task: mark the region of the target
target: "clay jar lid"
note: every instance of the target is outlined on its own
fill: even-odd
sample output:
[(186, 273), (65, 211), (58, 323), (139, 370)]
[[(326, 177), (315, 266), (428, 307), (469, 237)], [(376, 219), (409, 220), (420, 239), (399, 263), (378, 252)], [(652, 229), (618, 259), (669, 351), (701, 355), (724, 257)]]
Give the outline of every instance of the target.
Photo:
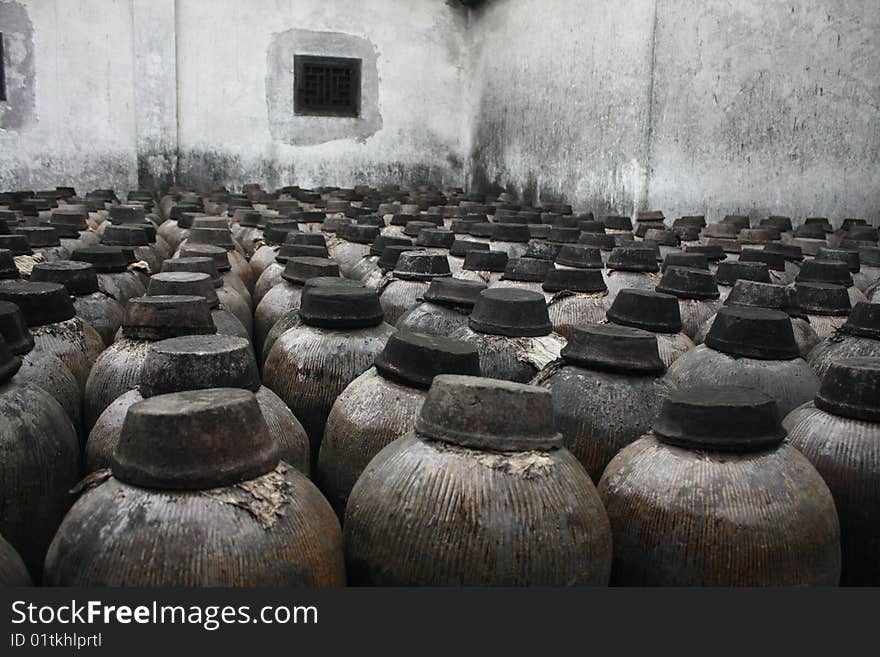
[(296, 285), (302, 285), (308, 280), (312, 278), (323, 277), (332, 277), (340, 275), (338, 264), (331, 260), (326, 258), (308, 257), (295, 257), (289, 259), (282, 273), (282, 278), (287, 281)]
[(418, 215), (414, 214), (410, 214), (396, 213), (392, 218), (390, 222), (390, 226), (405, 226), (412, 221), (416, 221)]
[(29, 245), (33, 248), (44, 248), (58, 246), (60, 245), (60, 240), (58, 234), (54, 228), (45, 226), (24, 226), (15, 228), (15, 234), (23, 235), (27, 238)]
[(632, 220), (628, 217), (611, 215), (605, 217), (604, 222), (606, 229), (632, 231)]
[(432, 281), (430, 286), (423, 296), (425, 301), (439, 305), (463, 308), (470, 310), (475, 304), (481, 292), (488, 288), (485, 284), (475, 281), (450, 278), (437, 278)]
[(568, 227), (552, 226), (546, 239), (551, 242), (561, 244), (574, 244), (578, 243), (581, 233), (580, 229), (576, 227)]
[(413, 241), (407, 238), (379, 235), (373, 242), (370, 249), (370, 256), (381, 256), (385, 247), (392, 246), (412, 247)]
[(349, 225), (347, 226), (341, 226), (337, 233), (338, 237), (350, 242), (362, 244), (371, 244), (380, 235), (380, 230), (377, 226), (361, 225)]
[(141, 371), (140, 391), (144, 398), (176, 392), (222, 387), (246, 389), (256, 393), (261, 387), (260, 375), (249, 341), (239, 337), (223, 335), (189, 335), (160, 341), (153, 344), (149, 348)]
[(13, 256), (30, 255), (34, 255), (26, 235), (20, 234), (4, 235), (0, 234), (0, 249), (5, 249), (11, 251)]
[(276, 255), (275, 261), (280, 264), (286, 264), (291, 258), (300, 257), (306, 257), (329, 258), (329, 253), (326, 246), (317, 245), (291, 244), (286, 243), (281, 246)]
[(216, 216), (203, 216), (195, 219), (193, 225), (196, 228), (214, 228), (228, 231), (230, 223), (228, 218)]
[(390, 336), (384, 349), (375, 359), (375, 367), (383, 377), (403, 385), (423, 389), (429, 389), (435, 377), (444, 374), (457, 374), (471, 376), (480, 376), (479, 359), (476, 347), (464, 342), (447, 338), (406, 331), (398, 331)]
[(119, 444), (111, 460), (112, 474), (122, 482), (141, 487), (174, 490), (200, 490), (221, 487), (256, 478), (274, 469), (279, 462), (279, 449), (266, 424), (254, 394), (246, 389), (216, 388), (156, 396), (134, 404), (129, 410), (122, 426)]
[(431, 222), (419, 221), (409, 221), (403, 231), (405, 235), (412, 237), (418, 237), (421, 231), (436, 228), (436, 225)]
[(698, 300), (711, 299), (718, 299), (720, 295), (714, 275), (705, 270), (680, 267), (669, 267), (656, 287), (656, 291), (661, 293), (670, 294), (682, 299), (694, 299)]
[(131, 225), (111, 225), (106, 227), (101, 237), (101, 243), (112, 246), (133, 247), (150, 245), (150, 241), (148, 233), (143, 226)]
[(141, 224), (145, 222), (145, 210), (143, 206), (137, 205), (115, 205), (110, 207), (108, 212), (110, 220), (113, 224)]
[(7, 346), (14, 354), (23, 355), (31, 351), (34, 346), (34, 340), (28, 328), (21, 310), (13, 303), (0, 300), (0, 335), (5, 341)]
[(406, 251), (400, 254), (394, 269), (394, 276), (402, 280), (427, 281), (437, 277), (447, 277), (451, 276), (447, 258), (444, 254), (431, 253), (423, 251)]
[(880, 340), (880, 304), (875, 303), (859, 302), (852, 309), (846, 323), (843, 326), (841, 330), (846, 334)]
[(793, 244), (789, 244), (771, 243), (764, 246), (764, 251), (770, 253), (781, 253), (787, 261), (796, 262), (802, 262), (804, 259), (802, 248), (800, 246)]
[(488, 251), (490, 247), (488, 243), (474, 241), (462, 239), (455, 239), (449, 249), (451, 256), (464, 258), (469, 251)]
[(87, 229), (87, 225), (86, 221), (87, 213), (81, 210), (64, 208), (53, 211), (49, 224), (55, 229), (60, 237), (71, 238), (75, 238), (79, 236), (79, 232)]
[(813, 239), (825, 241), (826, 235), (826, 231), (822, 225), (818, 224), (807, 224), (802, 225), (796, 229), (794, 234), (796, 238), (805, 239)]
[(780, 423), (778, 408), (774, 399), (757, 389), (731, 386), (700, 386), (678, 390), (672, 393), (663, 401), (660, 412), (652, 427), (653, 433), (661, 442), (675, 446), (697, 450), (732, 452), (755, 452), (771, 449), (781, 444), (786, 434)]
[(507, 253), (502, 251), (491, 251), (471, 251), (466, 254), (463, 269), (471, 271), (485, 271), (495, 273), (500, 273), (506, 270), (508, 259)]
[(768, 308), (778, 310), (788, 310), (790, 305), (788, 294), (784, 286), (775, 284), (743, 280), (738, 280), (734, 285), (730, 293), (725, 301), (725, 305), (732, 306), (746, 306)]
[(519, 223), (496, 223), (494, 226), (494, 232), (492, 236), (492, 240), (498, 242), (502, 242), (525, 243), (529, 241), (530, 237), (530, 233), (527, 225)]
[(533, 258), (551, 261), (555, 261), (564, 246), (563, 244), (539, 240), (533, 240), (529, 242), (524, 258)]
[(607, 265), (609, 270), (613, 270), (654, 273), (659, 271), (659, 266), (657, 262), (655, 250), (635, 245), (633, 246), (619, 246), (614, 248), (609, 257)]
[(835, 415), (868, 422), (880, 422), (880, 358), (851, 358), (832, 363), (823, 380), (819, 391), (815, 399), (815, 407)]
[(515, 288), (488, 288), (481, 293), (469, 318), (469, 326), (474, 331), (487, 334), (511, 337), (533, 337), (547, 335), (553, 330), (544, 297), (541, 293)]
[(239, 208), (234, 211), (234, 217), (240, 226), (245, 227), (258, 227), (264, 220), (263, 215), (257, 211), (242, 210)]
[(282, 220), (268, 222), (263, 232), (263, 239), (266, 244), (271, 245), (279, 245), (284, 243), (289, 233), (294, 231), (298, 231), (298, 223), (294, 221)]
[(722, 223), (735, 226), (737, 232), (750, 227), (750, 220), (748, 216), (744, 215), (727, 215), (723, 218)]
[(802, 265), (800, 271), (795, 279), (797, 283), (807, 282), (824, 283), (849, 287), (853, 286), (853, 280), (849, 268), (846, 263), (836, 260), (825, 260), (816, 259), (805, 261)]
[(707, 257), (703, 254), (698, 253), (676, 252), (666, 254), (663, 264), (663, 269), (664, 273), (669, 267), (683, 267), (708, 271), (709, 269)]
[(680, 243), (680, 239), (677, 233), (671, 230), (665, 229), (651, 229), (646, 232), (645, 238), (654, 241), (659, 245), (677, 247)]
[(123, 338), (141, 340), (162, 340), (190, 334), (216, 334), (216, 327), (212, 318), (210, 309), (203, 297), (195, 296), (170, 295), (168, 296), (146, 296), (132, 298), (126, 307), (122, 327)]
[(125, 272), (127, 270), (128, 262), (122, 248), (102, 245), (93, 246), (77, 250), (72, 254), (71, 259), (75, 261), (87, 262), (93, 265), (97, 273), (104, 273), (108, 274)]
[(863, 246), (858, 248), (860, 259), (860, 264), (864, 264), (865, 266), (876, 267), (880, 267), (880, 247), (870, 246)]
[(697, 227), (685, 226), (680, 226), (673, 229), (682, 242), (695, 242), (699, 240), (701, 229)]
[(576, 226), (580, 229), (581, 233), (605, 235), (606, 227), (602, 222), (593, 220), (578, 220)]
[(381, 270), (386, 271), (393, 270), (396, 266), (401, 254), (421, 249), (417, 247), (402, 245), (391, 245), (383, 248), (382, 254), (377, 264)]
[(606, 313), (606, 318), (616, 324), (637, 328), (657, 333), (665, 333), (672, 334), (681, 332), (682, 326), (679, 303), (676, 297), (649, 290), (625, 289), (619, 292), (612, 305)]
[(502, 279), (506, 280), (526, 282), (543, 282), (547, 275), (554, 267), (551, 261), (542, 259), (521, 257), (509, 260), (505, 269)]
[(479, 237), (492, 239), (495, 229), (496, 224), (494, 224), (487, 222), (473, 222), (469, 228), (469, 234), (474, 237)]
[(792, 360), (800, 356), (789, 316), (782, 312), (770, 309), (742, 306), (725, 306), (719, 310), (705, 341), (706, 346), (729, 355), (766, 360)]
[(20, 277), (20, 273), (15, 263), (12, 251), (5, 249), (0, 249), (0, 280), (11, 279), (17, 279)]
[(822, 247), (817, 252), (816, 260), (827, 261), (838, 261), (846, 264), (851, 273), (856, 273), (860, 271), (860, 258), (858, 250), (848, 249), (834, 249)]
[(604, 265), (598, 248), (588, 246), (581, 244), (575, 245), (564, 245), (559, 251), (554, 262), (561, 265), (586, 269), (602, 269)]
[(84, 262), (59, 260), (53, 262), (39, 263), (34, 266), (30, 280), (34, 282), (49, 282), (64, 285), (69, 294), (76, 296), (92, 294), (99, 291), (97, 274), (93, 265)]
[(701, 235), (705, 238), (733, 239), (738, 235), (738, 230), (735, 225), (727, 223), (715, 223), (707, 225), (701, 232)]
[(542, 286), (543, 290), (550, 293), (567, 292), (592, 294), (606, 292), (607, 288), (601, 271), (597, 269), (577, 269), (563, 270), (551, 269), (547, 274)]
[(765, 244), (780, 239), (780, 231), (772, 227), (763, 227), (759, 228), (746, 228), (741, 230), (738, 235), (738, 240), (743, 244)]
[(688, 216), (683, 216), (673, 221), (673, 228), (686, 227), (691, 228), (693, 227), (701, 229), (707, 225), (707, 223), (704, 215), (690, 215)]
[(301, 300), (300, 317), (305, 324), (322, 328), (341, 329), (353, 329), (369, 327), (381, 324), (383, 320), (383, 313), (376, 291), (362, 287), (342, 285), (329, 285), (313, 286), (305, 286)]
[(212, 280), (209, 275), (203, 273), (189, 272), (167, 272), (154, 275), (150, 278), (147, 290), (147, 296), (167, 296), (171, 295), (198, 296), (205, 298), (210, 308), (214, 309), (219, 306), (219, 300)]
[(761, 226), (769, 226), (774, 227), (783, 232), (788, 232), (792, 230), (792, 221), (790, 217), (784, 216), (771, 216), (759, 222)]
[(598, 248), (604, 251), (612, 251), (616, 243), (614, 234), (602, 234), (582, 232), (579, 237), (578, 242), (583, 245)]
[(785, 258), (783, 254), (771, 252), (761, 249), (750, 248), (750, 249), (744, 248), (740, 255), (739, 262), (754, 262), (763, 263), (770, 270), (780, 272), (785, 271)]
[(826, 217), (807, 217), (805, 220), (804, 225), (815, 226), (820, 226), (824, 232), (828, 233), (833, 232), (833, 228), (828, 218)]
[(449, 249), (455, 241), (455, 234), (451, 231), (443, 229), (436, 229), (426, 229), (421, 231), (418, 236), (415, 243), (416, 245), (425, 247)]
[(209, 228), (195, 227), (191, 229), (187, 238), (187, 243), (198, 244), (206, 244), (219, 247), (229, 251), (235, 247), (231, 231), (227, 228)]
[(492, 379), (453, 375), (441, 375), (436, 377), (416, 421), (415, 429), (418, 434), (426, 438), (473, 449), (484, 449), (503, 452), (547, 451), (562, 447), (562, 437), (554, 429), (551, 391), (538, 387)]
[(703, 254), (709, 261), (718, 262), (725, 260), (727, 256), (723, 249), (720, 245), (691, 245), (685, 247), (685, 252), (689, 254)]
[(162, 265), (162, 273), (177, 272), (181, 272), (202, 273), (206, 274), (211, 278), (215, 288), (219, 288), (223, 286), (223, 278), (216, 266), (214, 260), (208, 257), (181, 257), (165, 260)]
[(212, 258), (218, 271), (222, 273), (231, 270), (231, 265), (226, 250), (222, 248), (205, 244), (188, 244), (180, 248), (180, 257), (207, 257)]
[(752, 280), (760, 282), (771, 283), (768, 266), (761, 262), (749, 262), (735, 261), (733, 262), (725, 262), (719, 263), (715, 276), (718, 284), (722, 285), (731, 286), (738, 280)]
[(14, 280), (0, 281), (0, 300), (6, 301), (16, 304), (21, 310), (26, 322), (29, 327), (36, 327), (66, 321), (75, 316), (75, 310), (69, 294), (64, 286), (56, 283), (29, 282)]
[(827, 316), (845, 316), (851, 313), (851, 303), (846, 287), (824, 283), (798, 283), (795, 288), (795, 298), (797, 305), (804, 313)]
[(561, 356), (567, 363), (593, 370), (621, 373), (644, 374), (665, 372), (665, 367), (659, 355), (657, 339), (654, 334), (639, 329), (611, 324), (586, 326), (574, 329), (567, 345), (562, 349)]

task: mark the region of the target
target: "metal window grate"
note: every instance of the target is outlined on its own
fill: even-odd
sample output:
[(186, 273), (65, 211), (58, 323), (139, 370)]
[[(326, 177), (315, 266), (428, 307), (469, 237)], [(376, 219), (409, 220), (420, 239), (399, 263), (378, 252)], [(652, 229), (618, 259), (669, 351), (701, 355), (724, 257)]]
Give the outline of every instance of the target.
[(356, 117), (360, 114), (360, 100), (361, 60), (354, 59), (295, 55), (294, 60), (295, 94), (295, 113), (301, 115)]
[(2, 32), (0, 32), (0, 101), (6, 101), (7, 99), (6, 79), (5, 70), (4, 41), (4, 36)]

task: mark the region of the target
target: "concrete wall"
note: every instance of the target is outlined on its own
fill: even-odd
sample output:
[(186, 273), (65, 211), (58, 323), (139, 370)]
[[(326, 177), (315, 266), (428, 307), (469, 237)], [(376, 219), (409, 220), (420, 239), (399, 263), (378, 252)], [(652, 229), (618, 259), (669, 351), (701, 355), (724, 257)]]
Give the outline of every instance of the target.
[(493, 0), (472, 13), (469, 34), (473, 49), (471, 78), (477, 100), (471, 132), (473, 159), (468, 178), (485, 189), (504, 187), (543, 199), (563, 198), (583, 209), (630, 211), (641, 208), (662, 208), (669, 216), (705, 212), (712, 220), (729, 213), (825, 215), (838, 221), (849, 215), (877, 220), (880, 205), (880, 52), (876, 38), (880, 25), (880, 5), (874, 0), (805, 0), (789, 3), (754, 0)]
[[(459, 185), (463, 183), (465, 148), (461, 99), (466, 11), (459, 3), (440, 0), (262, 0), (258, 3), (235, 0), (177, 0), (180, 176), (182, 184), (236, 187), (249, 182), (260, 182), (271, 188), (286, 184), (315, 185), (373, 183)], [(363, 114), (361, 119), (292, 117), (292, 81), (293, 53), (353, 55), (364, 56)]]

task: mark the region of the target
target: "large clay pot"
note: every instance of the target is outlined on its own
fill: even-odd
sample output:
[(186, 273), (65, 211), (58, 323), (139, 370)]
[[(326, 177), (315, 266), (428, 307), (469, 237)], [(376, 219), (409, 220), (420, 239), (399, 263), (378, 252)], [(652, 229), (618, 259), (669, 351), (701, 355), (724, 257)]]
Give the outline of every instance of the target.
[(91, 263), (96, 271), (100, 291), (112, 297), (124, 307), (128, 305), (130, 299), (145, 295), (146, 287), (138, 274), (128, 269), (128, 262), (123, 251), (120, 247), (113, 247), (100, 244), (78, 250), (71, 255), (71, 260)]
[(45, 583), (54, 586), (193, 587), (224, 586), (245, 587), (268, 586), (309, 587), (342, 586), (345, 581), (340, 528), (331, 507), (306, 477), (279, 459), (277, 442), (272, 438), (253, 392), (237, 389), (211, 389), (156, 396), (133, 405), (126, 416), (119, 445), (111, 462), (112, 477), (83, 493), (63, 521), (51, 545), (45, 562)]
[(343, 517), (349, 495), (356, 481), (372, 458), (386, 446), (414, 428), (417, 415), (435, 377), (442, 374), (455, 374), (479, 376), (479, 357), (474, 347), (448, 338), (404, 331), (398, 331), (390, 337), (384, 349), (377, 357), (373, 366), (353, 381), (337, 398), (327, 420), (318, 460), (319, 485), (339, 515)]
[(646, 331), (610, 324), (575, 329), (569, 342), (562, 351), (562, 360), (549, 365), (531, 382), (552, 391), (555, 425), (563, 436), (564, 444), (580, 461), (594, 482), (598, 482), (607, 464), (622, 448), (638, 439), (648, 431), (658, 412), (662, 402), (672, 389), (664, 377), (666, 368), (659, 356), (656, 337)]
[(215, 265), (223, 280), (223, 285), (239, 293), (251, 310), (254, 306), (252, 295), (240, 277), (233, 271), (225, 250), (219, 247), (205, 244), (192, 244), (181, 247), (179, 257), (183, 258), (198, 257), (209, 257), (213, 259)]
[(454, 331), (467, 324), (468, 318), (479, 295), (486, 287), (484, 283), (451, 278), (439, 278), (432, 281), (429, 288), (424, 294), (422, 302), (402, 315), (396, 325), (397, 329), (439, 336), (449, 336)]
[(860, 302), (856, 305), (839, 331), (819, 342), (809, 354), (807, 359), (821, 380), (835, 362), (850, 358), (880, 358), (880, 304)]
[(508, 260), (504, 273), (500, 280), (492, 285), (493, 288), (515, 288), (540, 293), (547, 298), (553, 295), (544, 294), (543, 285), (545, 278), (554, 268), (553, 262), (548, 260), (536, 258), (519, 257)]
[(624, 289), (636, 289), (653, 291), (661, 278), (659, 274), (660, 269), (654, 250), (640, 245), (615, 247), (609, 257), (605, 273), (606, 283), (609, 293), (605, 304), (610, 308), (620, 291)]
[(820, 340), (834, 335), (846, 322), (851, 310), (851, 301), (846, 289), (842, 286), (823, 283), (797, 283), (794, 290), (794, 299), (796, 306), (807, 319)]
[(448, 261), (444, 255), (430, 253), (423, 251), (408, 251), (400, 255), (392, 275), (384, 280), (379, 291), (381, 305), (385, 314), (385, 320), (393, 326), (404, 313), (416, 306), (430, 286), (431, 282), (436, 278), (451, 277)]
[(342, 285), (308, 287), (302, 295), (299, 313), (302, 324), (282, 334), (275, 342), (265, 361), (263, 372), (263, 383), (283, 400), (306, 429), (310, 441), (311, 467), (314, 472), (326, 421), (335, 400), (351, 382), (370, 367), (395, 329), (383, 321), (383, 314), (376, 292), (365, 288)]
[(666, 270), (660, 282), (656, 287), (657, 292), (674, 296), (678, 299), (683, 332), (693, 340), (698, 331), (708, 318), (715, 314), (722, 303), (720, 299), (719, 287), (716, 283), (715, 278), (708, 270), (695, 269), (673, 266)]
[(719, 264), (715, 273), (721, 301), (725, 300), (738, 280), (745, 280), (766, 283), (772, 283), (768, 266), (761, 262), (735, 260), (737, 261), (726, 261)]
[(42, 259), (47, 262), (53, 262), (59, 260), (67, 260), (70, 256), (70, 252), (66, 247), (62, 246), (58, 235), (54, 228), (47, 226), (19, 226), (14, 229), (14, 233), (25, 236), (32, 251), (35, 256), (42, 256)]
[(877, 556), (880, 551), (880, 489), (877, 485), (880, 471), (880, 358), (840, 358), (832, 362), (824, 375), (821, 388), (815, 399), (792, 411), (784, 420), (789, 442), (804, 454), (816, 468), (831, 490), (841, 524), (842, 568), (842, 583), (846, 585), (880, 586), (880, 566)]
[(549, 270), (542, 287), (543, 292), (550, 297), (547, 299), (548, 313), (554, 331), (568, 340), (575, 328), (599, 324), (605, 321), (605, 300), (607, 289), (600, 269)]
[(380, 230), (377, 226), (352, 225), (337, 233), (337, 241), (330, 255), (338, 264), (342, 276), (352, 279), (352, 270), (370, 251), (371, 246), (374, 240), (379, 237)]
[[(311, 233), (289, 232), (287, 236), (287, 241), (278, 251), (274, 262), (265, 269), (255, 284), (253, 295), (255, 306), (259, 304), (268, 292), (282, 281), (282, 274), (289, 259), (295, 257), (306, 257), (329, 258), (329, 253), (324, 241), (324, 236), (319, 233)], [(304, 242), (306, 238), (311, 241), (317, 239), (319, 243)]]
[(813, 259), (804, 262), (796, 279), (796, 284), (809, 283), (818, 283), (832, 285), (838, 285), (846, 287), (851, 305), (868, 300), (861, 290), (855, 286), (847, 263), (836, 260)]
[(491, 286), (500, 281), (506, 270), (508, 259), (507, 253), (500, 251), (487, 251), (473, 250), (466, 253), (462, 269), (456, 276), (456, 278), (475, 281)]
[(682, 330), (681, 308), (676, 297), (654, 291), (638, 289), (626, 289), (620, 291), (606, 313), (606, 318), (609, 322), (619, 325), (644, 330), (652, 333), (656, 336), (661, 359), (667, 367), (695, 347), (693, 341)]
[(357, 263), (353, 267), (350, 274), (350, 278), (361, 283), (366, 284), (368, 277), (381, 278), (382, 274), (381, 270), (379, 266), (379, 261), (386, 246), (396, 246), (413, 247), (413, 241), (407, 238), (387, 236), (383, 234), (377, 237), (373, 242), (368, 253)]
[(491, 250), (502, 251), (506, 253), (510, 259), (517, 259), (525, 256), (531, 238), (527, 224), (507, 223), (495, 223), (491, 239), (489, 243)]
[(135, 261), (142, 261), (147, 263), (150, 274), (160, 271), (162, 262), (165, 258), (161, 252), (151, 241), (147, 231), (143, 226), (127, 225), (108, 225), (101, 238), (101, 244), (108, 246), (114, 246), (134, 249)]
[(788, 315), (779, 311), (743, 306), (725, 306), (718, 313), (704, 344), (693, 349), (670, 366), (667, 373), (668, 381), (677, 388), (705, 385), (723, 385), (757, 388), (776, 400), (781, 414), (786, 414), (799, 405), (813, 398), (819, 386), (819, 381), (812, 369), (800, 356)]
[(26, 566), (17, 551), (0, 535), (0, 588), (23, 587), (29, 587), (33, 585), (32, 580)]
[(631, 586), (835, 586), (840, 578), (840, 530), (832, 496), (819, 474), (798, 451), (786, 443), (774, 399), (754, 389), (702, 385), (673, 393), (664, 403), (652, 432), (622, 450), (608, 465), (598, 487), (610, 519), (615, 547), (611, 584)]
[(390, 586), (562, 586), (607, 584), (611, 557), (611, 539), (607, 519), (591, 480), (553, 428), (551, 393), (532, 386), (471, 377), (446, 375), (436, 377), (417, 419), (414, 431), (388, 445), (371, 461), (355, 485), (348, 502), (344, 524), (346, 561), (351, 583)]

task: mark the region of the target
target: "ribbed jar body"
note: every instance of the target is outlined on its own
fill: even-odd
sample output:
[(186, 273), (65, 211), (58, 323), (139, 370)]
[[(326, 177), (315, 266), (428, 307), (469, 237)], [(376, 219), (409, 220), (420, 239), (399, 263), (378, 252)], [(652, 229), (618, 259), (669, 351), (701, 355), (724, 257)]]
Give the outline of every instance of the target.
[(412, 430), (418, 413), (427, 395), (427, 391), (399, 384), (382, 377), (373, 366), (353, 381), (337, 398), (328, 417), (318, 458), (318, 479), (320, 487), (340, 517), (344, 516), (348, 497), (358, 478), (373, 457), (387, 445)]
[(84, 389), (91, 369), (99, 356), (104, 351), (105, 346), (99, 334), (90, 324), (77, 316), (65, 321), (30, 328), (35, 344), (35, 350), (48, 352), (54, 354), (69, 368), (81, 389)]
[(380, 302), (387, 323), (394, 325), (404, 313), (419, 304), (423, 296), (430, 286), (430, 281), (420, 281), (395, 279), (390, 281), (381, 293)]
[(864, 357), (880, 358), (880, 340), (860, 336), (850, 335), (841, 332), (824, 339), (814, 347), (807, 358), (808, 363), (812, 366), (821, 380), (833, 363), (838, 362), (844, 359)]
[(491, 287), (500, 281), (504, 273), (502, 272), (479, 271), (473, 270), (463, 269), (453, 277), (463, 280), (468, 280), (483, 283)]
[(267, 245), (264, 244), (257, 249), (249, 261), (250, 266), (254, 276), (258, 279), (269, 266), (274, 262), (280, 247)]
[(619, 292), (624, 289), (637, 289), (653, 291), (661, 279), (660, 273), (636, 272), (613, 270), (605, 270), (603, 274), (608, 291), (608, 294), (605, 301), (606, 308), (610, 308)]
[(783, 422), (789, 433), (787, 440), (813, 464), (831, 491), (840, 521), (843, 566), (841, 583), (845, 585), (866, 586), (880, 586), (880, 487), (877, 482), (880, 471), (880, 424), (834, 415), (816, 408), (813, 402), (809, 402), (791, 412)]
[(333, 256), (333, 260), (338, 264), (340, 273), (343, 277), (350, 278), (355, 278), (352, 274), (354, 268), (365, 256), (369, 255), (371, 245), (345, 241), (341, 241), (334, 250)]
[(0, 387), (0, 510), (0, 534), (17, 550), (35, 581), (39, 579), (46, 551), (71, 502), (70, 491), (80, 479), (80, 446), (74, 427), (64, 410), (53, 398), (38, 388), (17, 382), (14, 378)]
[(116, 273), (98, 273), (97, 276), (100, 291), (112, 297), (124, 307), (125, 307), (130, 299), (136, 297), (146, 295), (146, 288), (138, 275), (131, 271)]
[(602, 324), (605, 320), (605, 305), (604, 301), (605, 293), (588, 294), (580, 293), (576, 294), (553, 294), (548, 302), (548, 313), (554, 331), (568, 340), (571, 336), (573, 329), (580, 326)]
[(283, 280), (279, 285), (272, 288), (259, 303), (254, 314), (254, 345), (258, 354), (262, 353), (263, 346), (267, 335), (274, 325), (285, 313), (299, 308), (302, 295), (303, 287)]
[(257, 307), (268, 292), (283, 281), (282, 275), (284, 271), (285, 266), (277, 262), (271, 262), (263, 271), (258, 278), (254, 287), (253, 294), (253, 298), (254, 302)]
[(122, 305), (112, 297), (101, 292), (96, 292), (91, 294), (73, 297), (73, 303), (77, 316), (84, 320), (93, 327), (100, 336), (104, 344), (108, 346), (114, 342), (116, 333), (123, 323), (125, 311)]
[(705, 324), (709, 318), (714, 316), (722, 305), (722, 300), (708, 300), (680, 299), (678, 300), (682, 324), (682, 332), (693, 339)]
[(85, 428), (87, 432), (91, 430), (101, 413), (115, 400), (123, 394), (137, 387), (143, 364), (152, 341), (121, 338), (105, 350), (97, 360), (89, 376), (84, 395), (83, 412)]
[(611, 538), (607, 519), (593, 485), (575, 457), (563, 449), (544, 452), (486, 452), (429, 440), (411, 433), (385, 447), (369, 464), (351, 492), (345, 519), (346, 562), (351, 584), (393, 586), (604, 586), (608, 582), (611, 551)]
[(56, 355), (42, 351), (31, 351), (22, 357), (22, 364), (16, 375), (16, 381), (23, 384), (28, 384), (41, 389), (48, 394), (60, 404), (78, 432), (83, 432), (83, 393), (69, 368)]
[(295, 309), (287, 312), (280, 318), (276, 322), (268, 333), (263, 345), (260, 358), (257, 363), (262, 363), (268, 356), (278, 338), (289, 330), (302, 325), (299, 309)]
[(676, 361), (667, 371), (667, 380), (676, 388), (704, 385), (723, 386), (737, 386), (758, 389), (776, 400), (779, 406), (780, 417), (814, 397), (819, 387), (819, 381), (812, 369), (802, 358), (787, 360), (766, 360), (731, 356), (701, 344)]
[(154, 490), (128, 485), (113, 478), (86, 492), (75, 503), (55, 536), (46, 559), (45, 583), (52, 586), (151, 587), (331, 587), (345, 585), (340, 526), (330, 506), (306, 477), (282, 462), (277, 469), (258, 478), (232, 486), (192, 492)]
[(837, 333), (848, 320), (848, 316), (835, 316), (825, 315), (807, 314), (806, 316), (810, 324), (817, 336), (819, 340), (823, 340), (832, 336)]
[(0, 535), (0, 588), (23, 587), (31, 587), (33, 583), (26, 566), (17, 551)]
[(651, 434), (624, 448), (607, 466), (598, 488), (610, 520), (614, 541), (613, 586), (837, 586), (840, 574), (839, 526), (832, 496), (819, 474), (797, 450), (786, 444), (776, 449), (745, 454), (693, 451), (662, 444)]
[(554, 341), (554, 349), (549, 353), (545, 347), (549, 335), (537, 338), (525, 337), (511, 337), (485, 334), (474, 331), (467, 325), (452, 333), (450, 337), (472, 344), (477, 347), (480, 363), (480, 371), (484, 377), (523, 383), (527, 383), (549, 362), (559, 357), (559, 352), (566, 342), (558, 335)]
[(450, 336), (453, 332), (467, 325), (469, 313), (456, 308), (432, 303), (425, 301), (403, 314), (398, 320), (395, 326), (399, 330), (405, 330), (444, 337)]
[(649, 430), (660, 409), (662, 401), (672, 390), (670, 384), (660, 375), (641, 376), (595, 371), (571, 365), (551, 365), (532, 382), (552, 391), (555, 425), (563, 436), (565, 446), (582, 464), (594, 482), (598, 482), (608, 463), (622, 448), (638, 439)]
[(379, 260), (379, 256), (375, 255), (366, 255), (358, 263), (353, 266), (349, 276), (352, 279), (364, 283), (369, 275), (377, 272), (381, 275), (380, 269), (378, 265)]

